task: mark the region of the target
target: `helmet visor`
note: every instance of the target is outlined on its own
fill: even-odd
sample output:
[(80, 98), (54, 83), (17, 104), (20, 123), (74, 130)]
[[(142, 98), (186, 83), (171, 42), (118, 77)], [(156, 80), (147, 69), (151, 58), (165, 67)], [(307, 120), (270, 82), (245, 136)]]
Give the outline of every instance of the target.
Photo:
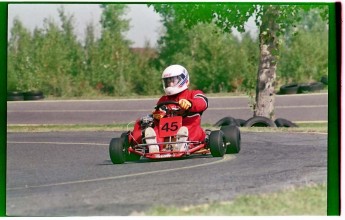
[(163, 78), (163, 80), (164, 88), (171, 87), (173, 87), (179, 84), (179, 83), (182, 79), (181, 76), (172, 76), (174, 77)]

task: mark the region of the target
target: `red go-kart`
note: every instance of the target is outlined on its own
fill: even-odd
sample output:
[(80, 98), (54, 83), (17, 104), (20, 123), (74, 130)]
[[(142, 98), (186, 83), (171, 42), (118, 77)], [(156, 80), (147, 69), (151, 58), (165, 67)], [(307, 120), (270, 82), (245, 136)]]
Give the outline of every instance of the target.
[[(179, 143), (176, 136), (177, 132), (182, 125), (181, 109), (179, 106), (178, 102), (173, 101), (161, 102), (156, 106), (156, 110), (165, 108), (166, 114), (159, 122), (159, 137), (164, 138), (164, 142), (154, 143), (163, 147), (158, 152), (150, 153), (149, 148), (150, 144), (146, 143), (144, 135), (142, 135), (142, 143), (135, 143), (134, 141), (130, 141), (129, 135), (131, 135), (130, 131), (122, 133), (121, 137), (112, 138), (109, 147), (109, 152), (112, 163), (117, 164), (121, 164), (127, 161), (135, 161), (140, 160), (141, 157), (151, 159), (157, 159), (178, 158), (190, 156), (192, 154), (210, 154), (214, 157), (223, 157), (224, 154), (237, 153), (240, 151), (241, 137), (239, 128), (236, 126), (229, 125), (221, 127), (220, 130), (205, 130), (206, 134), (206, 137), (204, 141), (188, 140)], [(148, 127), (154, 127), (154, 120), (151, 114), (140, 119), (142, 132)], [(176, 151), (172, 146), (177, 144), (186, 144), (185, 150), (181, 151)]]

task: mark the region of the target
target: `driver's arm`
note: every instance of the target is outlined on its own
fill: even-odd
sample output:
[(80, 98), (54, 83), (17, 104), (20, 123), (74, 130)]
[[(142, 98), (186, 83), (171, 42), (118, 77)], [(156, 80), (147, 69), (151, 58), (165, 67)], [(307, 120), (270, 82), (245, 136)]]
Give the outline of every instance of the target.
[(194, 90), (196, 91), (193, 91), (192, 97), (189, 101), (191, 102), (191, 106), (189, 110), (192, 112), (201, 112), (205, 111), (208, 107), (208, 100), (204, 93), (203, 92), (199, 90)]
[(152, 112), (153, 118), (157, 120), (159, 120), (165, 116), (166, 114), (166, 107), (164, 106), (160, 107), (157, 111), (156, 108), (156, 107), (159, 103), (161, 103), (165, 101), (166, 101), (164, 96), (162, 97), (158, 100), (157, 105), (155, 106), (153, 111)]
[(157, 110), (155, 108), (152, 113), (154, 119), (159, 120), (165, 116), (166, 115), (166, 111), (163, 109), (161, 108)]

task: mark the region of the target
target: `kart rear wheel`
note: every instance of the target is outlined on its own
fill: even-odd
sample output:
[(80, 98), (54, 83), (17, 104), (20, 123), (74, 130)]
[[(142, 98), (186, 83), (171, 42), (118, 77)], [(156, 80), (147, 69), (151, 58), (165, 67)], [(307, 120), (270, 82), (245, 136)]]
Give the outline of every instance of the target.
[(109, 150), (110, 158), (113, 164), (121, 164), (125, 162), (126, 160), (126, 154), (125, 156), (126, 151), (125, 151), (123, 138), (112, 138), (110, 143), (109, 146)]
[(217, 131), (213, 131), (210, 133), (209, 140), (210, 150), (213, 157), (223, 157), (226, 151), (224, 136), (223, 132), (220, 130), (215, 130)]
[(225, 126), (221, 127), (221, 130), (224, 134), (227, 146), (226, 147), (226, 153), (228, 154), (235, 153), (239, 153), (240, 149), (241, 141), (241, 137), (239, 128), (237, 126), (233, 126), (229, 125), (230, 126)]

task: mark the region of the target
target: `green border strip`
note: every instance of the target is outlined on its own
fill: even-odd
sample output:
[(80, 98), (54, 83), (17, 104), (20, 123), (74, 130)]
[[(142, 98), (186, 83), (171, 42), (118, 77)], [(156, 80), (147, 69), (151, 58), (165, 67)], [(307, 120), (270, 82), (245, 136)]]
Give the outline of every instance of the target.
[(6, 153), (7, 155), (6, 146), (6, 134), (7, 112), (7, 78), (7, 43), (3, 42), (7, 42), (7, 3), (0, 2), (0, 40), (2, 43), (0, 43), (0, 58), (1, 56), (0, 63), (0, 97), (0, 216), (6, 216)]
[(337, 2), (329, 5), (329, 58), (328, 67), (329, 75), (328, 73), (329, 83), (328, 88), (329, 106), (328, 121), (329, 119), (328, 128), (329, 135), (328, 138), (328, 171), (327, 204), (327, 215), (333, 215), (340, 216), (340, 135), (340, 126), (339, 122), (340, 116), (339, 107), (340, 101), (340, 75), (341, 53), (341, 3)]
[[(328, 89), (329, 99), (329, 119), (328, 156), (328, 186), (327, 191), (328, 195), (327, 204), (327, 215), (340, 215), (340, 139), (339, 135), (340, 127), (339, 121), (340, 117), (339, 107), (340, 99), (338, 92), (338, 88), (340, 88), (340, 69), (341, 51), (340, 47), (341, 35), (341, 2), (337, 2), (329, 5), (329, 40), (329, 85)], [(7, 106), (6, 98), (7, 78), (7, 44), (0, 44), (0, 73), (0, 104), (0, 125), (0, 216), (6, 216), (6, 143), (6, 126), (7, 120), (6, 116)], [(7, 42), (7, 2), (0, 2), (0, 38), (3, 42)]]

